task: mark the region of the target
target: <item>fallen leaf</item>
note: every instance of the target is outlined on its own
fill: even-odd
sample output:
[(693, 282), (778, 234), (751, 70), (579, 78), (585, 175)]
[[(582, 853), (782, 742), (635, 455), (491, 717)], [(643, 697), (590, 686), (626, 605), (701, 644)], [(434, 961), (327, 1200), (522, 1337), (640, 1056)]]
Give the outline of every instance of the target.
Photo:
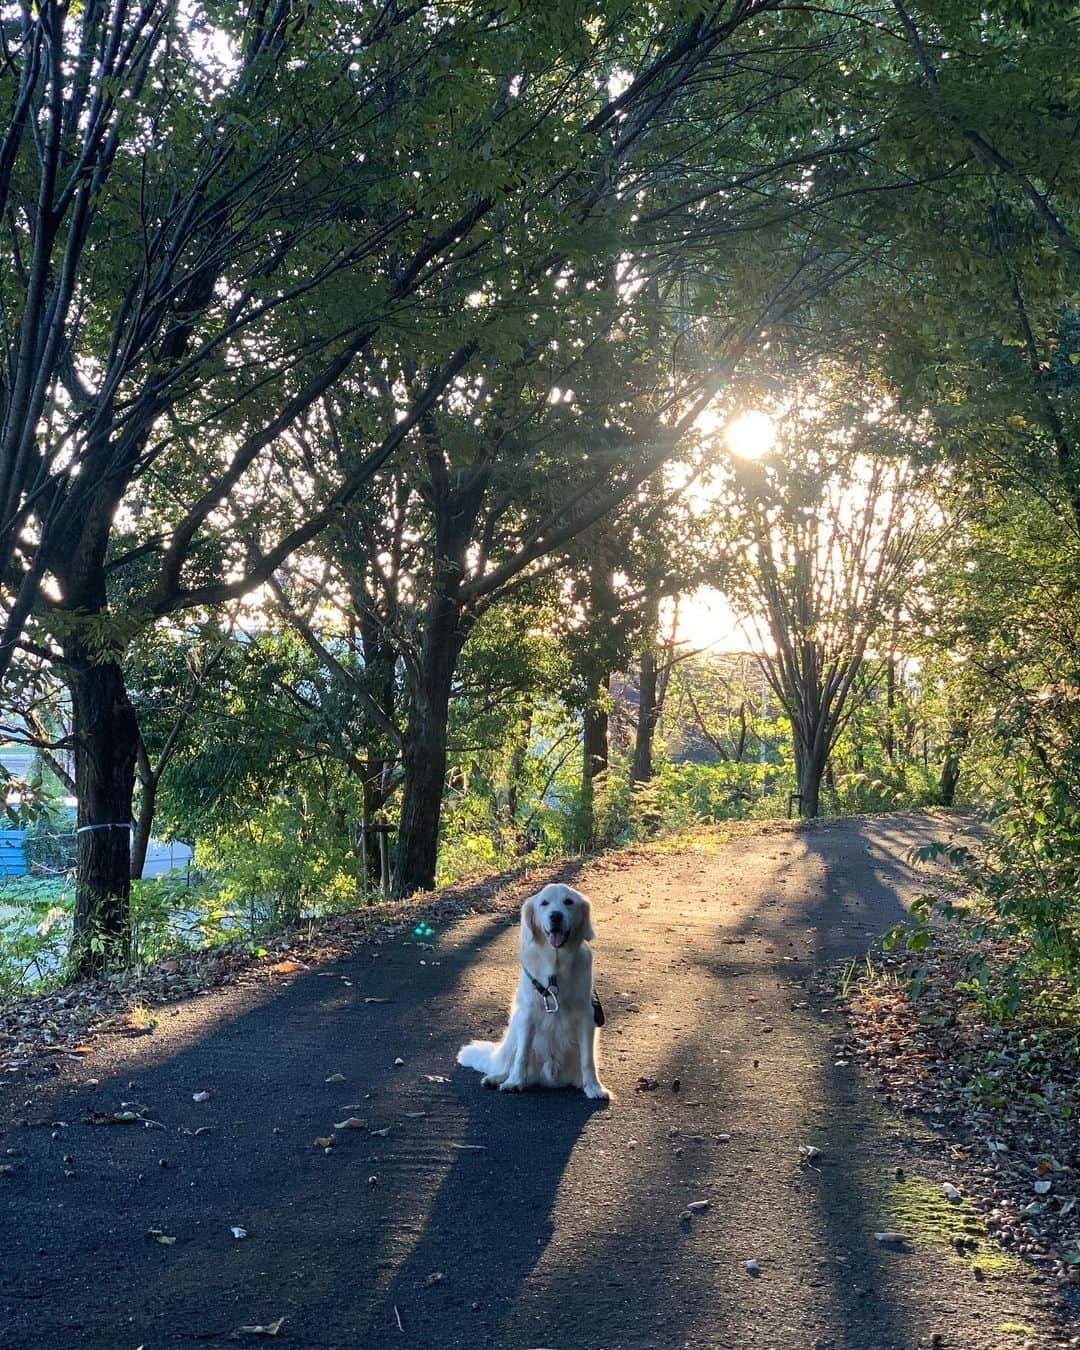
[(385, 1127), (381, 1129), (369, 1131), (369, 1135), (373, 1137), (380, 1137), (384, 1138), (389, 1135), (391, 1127)]
[(326, 1078), (324, 1083), (331, 1084), (342, 1083), (346, 1081), (345, 1075), (343, 1073), (337, 1072)]
[(324, 1149), (332, 1148), (335, 1142), (335, 1136), (333, 1134), (326, 1136), (316, 1137), (313, 1142), (313, 1146)]
[(334, 1130), (360, 1130), (366, 1128), (366, 1123), (363, 1119), (356, 1117), (350, 1117), (340, 1122), (335, 1123)]
[(211, 1094), (207, 1091), (200, 1091), (193, 1094), (192, 1100), (197, 1103), (203, 1103), (209, 1100)]
[(659, 1081), (642, 1076), (638, 1078), (635, 1088), (635, 1092), (647, 1092), (656, 1090), (659, 1086)]
[(364, 1004), (384, 1004), (392, 1002), (392, 1000), (385, 998), (368, 996), (364, 998)]
[(906, 1240), (905, 1236), (901, 1233), (886, 1231), (884, 1232), (875, 1232), (874, 1236), (877, 1242), (883, 1245), (902, 1245)]
[(464, 1151), (486, 1151), (486, 1146), (477, 1144), (459, 1143), (451, 1141), (449, 1145), (452, 1148)]
[(268, 1324), (245, 1325), (238, 1328), (238, 1333), (277, 1337), (286, 1318), (282, 1317)]
[(705, 1212), (710, 1208), (711, 1202), (706, 1199), (691, 1202), (687, 1205), (687, 1209), (694, 1214), (699, 1214)]
[(744, 1263), (744, 1267), (748, 1274), (756, 1277), (760, 1272), (760, 1267), (758, 1261), (752, 1258), (748, 1260)]
[(443, 1272), (436, 1271), (430, 1273), (426, 1278), (425, 1285), (430, 1287), (441, 1283), (445, 1279)]
[(1046, 1195), (1051, 1191), (1053, 1183), (1048, 1179), (1041, 1179), (1034, 1183), (1034, 1190), (1037, 1195)]
[(427, 1081), (434, 1083), (449, 1083), (450, 1079), (444, 1075), (432, 1074), (425, 1074), (424, 1077)]
[(819, 1147), (812, 1145), (800, 1145), (798, 1150), (802, 1161), (808, 1164), (812, 1164), (816, 1160), (822, 1157), (822, 1151)]
[(232, 1226), (230, 1230), (235, 1239), (243, 1239), (248, 1237), (248, 1233), (246, 1229), (241, 1226)]
[(942, 1184), (942, 1192), (949, 1201), (953, 1203), (959, 1203), (962, 1198), (961, 1193), (956, 1186), (947, 1182)]
[(306, 968), (300, 962), (293, 960), (283, 960), (268, 966), (270, 972), (283, 974), (292, 973)]
[(156, 1242), (162, 1245), (174, 1245), (176, 1242), (176, 1237), (165, 1234), (162, 1229), (152, 1228), (147, 1230), (146, 1236), (152, 1239)]

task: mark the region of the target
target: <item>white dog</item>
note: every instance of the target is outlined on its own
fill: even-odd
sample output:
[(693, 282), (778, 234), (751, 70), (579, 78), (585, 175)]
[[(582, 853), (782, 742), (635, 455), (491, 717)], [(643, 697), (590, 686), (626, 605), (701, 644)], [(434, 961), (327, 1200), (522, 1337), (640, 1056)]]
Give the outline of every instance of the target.
[(595, 1045), (596, 1029), (604, 1017), (593, 990), (593, 960), (588, 941), (594, 937), (589, 901), (574, 888), (552, 883), (525, 901), (521, 910), (520, 960), (522, 971), (506, 1031), (501, 1042), (474, 1041), (460, 1049), (457, 1062), (484, 1073), (484, 1085), (514, 1092), (536, 1086), (581, 1088), (588, 1098), (607, 1100), (610, 1095), (597, 1076)]

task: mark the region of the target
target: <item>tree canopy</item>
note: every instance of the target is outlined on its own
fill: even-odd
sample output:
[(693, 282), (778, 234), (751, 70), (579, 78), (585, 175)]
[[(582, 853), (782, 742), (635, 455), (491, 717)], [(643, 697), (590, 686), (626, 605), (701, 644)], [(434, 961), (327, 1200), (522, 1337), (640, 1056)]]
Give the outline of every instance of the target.
[[(1050, 589), (1059, 600), (1051, 633), (1069, 630), (1080, 500), (1077, 144), (1071, 6), (1002, 0), (978, 11), (950, 0), (809, 6), (775, 0), (554, 3), (211, 3), (50, 1), (0, 9), (2, 71), (0, 323), (0, 677), (12, 732), (52, 757), (78, 802), (76, 961), (86, 971), (123, 957), (130, 925), (129, 872), (138, 873), (154, 818), (228, 852), (250, 799), (274, 798), (263, 838), (319, 815), (326, 876), (374, 876), (390, 830), (397, 894), (434, 885), (452, 828), (511, 847), (569, 846), (656, 824), (678, 792), (665, 752), (665, 706), (699, 728), (669, 728), (671, 744), (704, 744), (732, 768), (725, 804), (796, 787), (811, 816), (877, 755), (882, 793), (934, 789), (952, 799), (1006, 650), (1042, 790), (1072, 802), (1063, 692), (1044, 695), (1052, 657), (1035, 615)], [(660, 651), (671, 609), (706, 582), (759, 618), (766, 691), (705, 668), (677, 623)], [(773, 421), (775, 442), (759, 463), (738, 458), (723, 429), (747, 410)], [(234, 712), (245, 733), (210, 767)], [(663, 694), (685, 660), (679, 699)]]

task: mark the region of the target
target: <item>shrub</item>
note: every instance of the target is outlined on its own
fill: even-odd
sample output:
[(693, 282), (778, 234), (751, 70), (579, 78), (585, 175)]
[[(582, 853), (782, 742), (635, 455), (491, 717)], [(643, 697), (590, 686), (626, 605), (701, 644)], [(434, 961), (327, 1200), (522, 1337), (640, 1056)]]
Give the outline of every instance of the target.
[(52, 875), (74, 871), (77, 858), (76, 818), (72, 810), (53, 807), (44, 809), (33, 818), (24, 840), (24, 849), (28, 870), (32, 873)]

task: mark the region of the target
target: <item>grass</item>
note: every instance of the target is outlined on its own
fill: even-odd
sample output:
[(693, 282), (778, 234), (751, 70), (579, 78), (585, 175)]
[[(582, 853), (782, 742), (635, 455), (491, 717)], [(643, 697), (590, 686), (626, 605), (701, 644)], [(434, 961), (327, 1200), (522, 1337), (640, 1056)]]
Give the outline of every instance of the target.
[[(986, 1275), (1026, 1270), (1022, 1261), (1000, 1247), (990, 1236), (983, 1220), (970, 1202), (963, 1198), (958, 1202), (950, 1201), (944, 1194), (940, 1185), (923, 1176), (907, 1173), (903, 1177), (887, 1176), (876, 1172), (867, 1176), (866, 1184), (877, 1193), (884, 1227), (904, 1234), (914, 1245), (931, 1244), (952, 1260), (979, 1267)], [(957, 1247), (957, 1239), (974, 1240), (978, 1245), (974, 1251), (961, 1252)]]
[(159, 1019), (142, 1003), (137, 1003), (129, 1009), (127, 1016), (128, 1024), (131, 1029), (138, 1032), (145, 1033), (153, 1031), (159, 1023)]

